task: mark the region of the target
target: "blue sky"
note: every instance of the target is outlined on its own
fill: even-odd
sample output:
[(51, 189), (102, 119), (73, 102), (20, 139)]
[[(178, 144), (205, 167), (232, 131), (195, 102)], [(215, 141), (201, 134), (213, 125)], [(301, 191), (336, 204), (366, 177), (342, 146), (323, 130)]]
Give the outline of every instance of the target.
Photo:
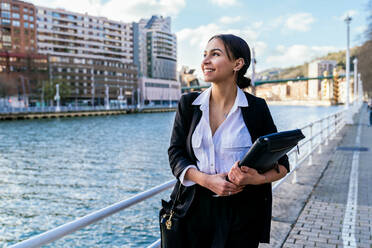
[(81, 0), (77, 1), (65, 0), (31, 0), (34, 4), (49, 7), (58, 7), (77, 12), (103, 16), (116, 20), (121, 20), (126, 22), (137, 21), (141, 18), (149, 18), (153, 13), (172, 17), (172, 32), (176, 33), (178, 38), (178, 67), (185, 65), (196, 69), (200, 75), (200, 62), (202, 58), (202, 53), (209, 38), (216, 33), (232, 33), (243, 37), (256, 52), (257, 66), (258, 71), (273, 67), (284, 67), (298, 65), (332, 51), (338, 51), (346, 48), (346, 26), (343, 20), (348, 12), (353, 18), (351, 25), (351, 46), (360, 45), (363, 41), (361, 36), (367, 25), (366, 21), (368, 0), (306, 0), (264, 0), (260, 1), (246, 0), (107, 0), (103, 1), (97, 0)]

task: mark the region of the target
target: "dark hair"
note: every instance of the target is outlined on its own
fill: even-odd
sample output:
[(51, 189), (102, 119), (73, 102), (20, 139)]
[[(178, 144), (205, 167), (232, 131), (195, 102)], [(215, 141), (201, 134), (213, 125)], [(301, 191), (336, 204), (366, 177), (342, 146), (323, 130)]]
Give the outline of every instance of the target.
[[(251, 85), (251, 79), (248, 78), (244, 76), (251, 63), (251, 54), (250, 49), (247, 43), (241, 38), (237, 36), (230, 34), (220, 34), (212, 37), (208, 42), (214, 39), (219, 39), (223, 42), (226, 52), (227, 50), (227, 55), (230, 60), (233, 59), (243, 58), (244, 60), (244, 64), (242, 68), (238, 71), (237, 80), (237, 84), (239, 88), (246, 88)], [(233, 58), (230, 57), (231, 54)]]

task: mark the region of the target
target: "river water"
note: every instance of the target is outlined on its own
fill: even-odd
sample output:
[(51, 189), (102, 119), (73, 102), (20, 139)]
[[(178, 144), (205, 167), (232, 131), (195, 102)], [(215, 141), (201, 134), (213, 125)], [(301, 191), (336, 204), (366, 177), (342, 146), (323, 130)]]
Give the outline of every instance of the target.
[[(5, 247), (127, 198), (173, 178), (168, 163), (167, 151), (175, 112), (166, 113), (137, 114), (110, 116), (14, 121), (0, 121), (0, 245)], [(131, 207), (84, 229), (76, 232), (45, 247), (145, 247), (159, 238), (158, 213), (161, 198), (168, 199), (169, 190), (141, 203)], [(269, 106), (279, 131), (301, 127), (310, 122), (337, 111), (339, 107)]]

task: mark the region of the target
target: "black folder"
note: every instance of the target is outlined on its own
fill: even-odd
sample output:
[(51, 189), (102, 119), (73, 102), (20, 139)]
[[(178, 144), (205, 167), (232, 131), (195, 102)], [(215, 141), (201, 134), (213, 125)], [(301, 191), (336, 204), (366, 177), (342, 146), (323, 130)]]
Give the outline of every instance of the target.
[(256, 169), (259, 173), (263, 173), (273, 168), (277, 165), (279, 158), (284, 155), (297, 145), (299, 141), (305, 138), (305, 137), (300, 129), (296, 129), (294, 130), (286, 131), (282, 132), (274, 133), (259, 137), (239, 163), (239, 167), (243, 166), (247, 166)]

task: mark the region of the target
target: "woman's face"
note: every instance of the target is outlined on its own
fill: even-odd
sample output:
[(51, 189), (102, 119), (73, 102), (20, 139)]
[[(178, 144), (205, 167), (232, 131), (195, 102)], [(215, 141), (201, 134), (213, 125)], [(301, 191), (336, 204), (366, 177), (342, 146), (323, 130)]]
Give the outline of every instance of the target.
[(227, 52), (223, 43), (220, 39), (216, 38), (209, 41), (204, 52), (204, 58), (202, 61), (201, 67), (203, 72), (204, 77), (204, 81), (208, 82), (212, 82), (216, 83), (217, 82), (229, 80), (229, 79), (234, 77), (233, 70), (235, 63), (229, 59)]

